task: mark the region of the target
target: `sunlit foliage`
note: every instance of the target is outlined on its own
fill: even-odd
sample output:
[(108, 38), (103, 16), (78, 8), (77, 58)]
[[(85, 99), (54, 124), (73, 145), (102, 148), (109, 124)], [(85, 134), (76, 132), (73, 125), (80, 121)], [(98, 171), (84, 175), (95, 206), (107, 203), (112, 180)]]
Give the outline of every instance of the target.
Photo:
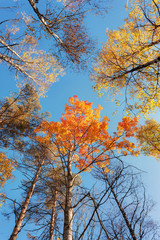
[[(125, 94), (125, 99), (127, 103), (127, 110), (135, 110), (146, 115), (150, 114), (156, 108), (160, 106), (160, 96), (159, 73), (159, 64), (160, 58), (159, 54), (160, 32), (160, 0), (155, 0), (150, 1), (146, 0), (137, 0), (135, 1), (129, 1), (128, 7), (130, 7), (128, 17), (125, 21), (124, 25), (117, 30), (107, 30), (107, 40), (97, 58), (94, 69), (93, 80), (96, 82), (94, 87), (99, 93), (102, 90), (111, 90), (114, 96), (119, 92)], [(125, 88), (125, 92), (121, 91)], [(129, 102), (128, 98), (132, 98)]]
[(6, 156), (3, 152), (0, 152), (0, 187), (4, 187), (3, 186), (7, 180), (11, 178), (12, 177), (13, 165), (13, 161)]
[(149, 120), (147, 121), (146, 121), (145, 125), (141, 126), (138, 130), (137, 135), (137, 137), (141, 144), (141, 148), (142, 152), (144, 152), (147, 156), (151, 155), (155, 157), (159, 160), (160, 160), (160, 124), (157, 122), (153, 120)]
[[(27, 145), (29, 140), (31, 142), (29, 137), (34, 134), (34, 130), (40, 123), (43, 118), (44, 118), (45, 114), (40, 114), (41, 106), (39, 102), (39, 98), (36, 91), (28, 84), (20, 90), (19, 93), (14, 93), (9, 97), (4, 98), (0, 103), (0, 146), (1, 150), (0, 155), (0, 185), (2, 189), (7, 180), (11, 178), (13, 169), (16, 165), (15, 161), (8, 156), (12, 156), (11, 151), (23, 152), (27, 152)], [(17, 163), (20, 160), (16, 159)], [(31, 155), (31, 150), (30, 153)]]
[[(107, 9), (106, 2), (94, 0), (90, 1), (86, 0), (66, 1), (39, 1), (30, 0), (22, 2), (18, 1), (12, 1), (2, 4), (0, 11), (6, 11), (2, 15), (2, 19), (0, 23), (0, 63), (7, 63), (9, 69), (13, 69), (18, 79), (18, 83), (21, 87), (23, 83), (30, 82), (38, 91), (40, 95), (44, 95), (52, 83), (58, 80), (58, 78), (64, 74), (64, 69), (69, 63), (71, 67), (85, 68), (88, 64), (87, 59), (92, 56), (95, 48), (94, 43), (87, 29), (85, 19), (90, 11), (102, 13)], [(44, 39), (46, 43), (44, 46)]]
[(69, 98), (69, 104), (65, 104), (65, 113), (63, 114), (60, 122), (44, 122), (37, 128), (37, 132), (43, 132), (44, 134), (35, 138), (39, 141), (47, 143), (52, 143), (57, 152), (57, 156), (61, 157), (62, 161), (67, 161), (68, 157), (72, 158), (72, 162), (80, 171), (90, 171), (94, 164), (104, 168), (108, 171), (109, 160), (110, 160), (117, 150), (121, 155), (125, 155), (129, 154), (134, 155), (139, 154), (133, 142), (128, 139), (131, 137), (133, 137), (137, 127), (136, 127), (138, 119), (136, 117), (132, 119), (129, 117), (124, 117), (122, 121), (118, 123), (117, 131), (111, 136), (108, 132), (109, 119), (105, 116), (101, 122), (100, 117), (100, 113), (102, 108), (99, 104), (97, 108), (92, 109), (92, 103), (88, 103), (87, 101), (81, 101), (76, 96)]

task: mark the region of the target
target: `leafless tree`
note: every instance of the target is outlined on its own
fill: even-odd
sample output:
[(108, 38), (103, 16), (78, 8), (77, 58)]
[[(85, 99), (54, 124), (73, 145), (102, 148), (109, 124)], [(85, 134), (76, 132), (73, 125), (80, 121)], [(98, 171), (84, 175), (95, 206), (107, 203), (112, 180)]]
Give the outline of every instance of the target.
[[(108, 192), (102, 204), (97, 208), (96, 213), (99, 223), (101, 226), (103, 234), (102, 235), (102, 240), (105, 235), (106, 239), (126, 239), (141, 240), (141, 239), (150, 240), (151, 239), (158, 240), (160, 236), (158, 224), (157, 226), (152, 219), (150, 213), (153, 207), (153, 202), (147, 199), (145, 189), (143, 184), (141, 180), (141, 172), (133, 167), (122, 162), (116, 163), (117, 162), (111, 163), (110, 167), (111, 173), (106, 173), (101, 169), (97, 169), (94, 175), (101, 182), (101, 186), (103, 186), (103, 192), (105, 188)], [(96, 208), (98, 202), (93, 196), (92, 200)]]

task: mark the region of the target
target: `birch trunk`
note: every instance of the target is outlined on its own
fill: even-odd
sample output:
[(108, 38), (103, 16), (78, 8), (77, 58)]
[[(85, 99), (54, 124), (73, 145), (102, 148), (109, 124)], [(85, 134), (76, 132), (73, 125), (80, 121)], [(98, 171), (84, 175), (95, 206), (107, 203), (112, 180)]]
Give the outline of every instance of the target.
[(51, 28), (49, 26), (44, 17), (39, 11), (36, 5), (34, 0), (28, 0), (30, 4), (34, 11), (37, 15), (40, 20), (45, 27), (49, 34), (53, 36), (60, 44), (64, 44), (63, 43), (59, 36), (53, 32)]
[(63, 236), (63, 240), (72, 240), (72, 233), (73, 217), (72, 199), (73, 180), (72, 176), (71, 167), (71, 162), (69, 162), (68, 165), (66, 181), (66, 198), (65, 202), (64, 217), (64, 223)]
[(0, 52), (0, 59), (1, 59), (8, 63), (18, 71), (22, 73), (26, 76), (33, 80), (34, 82), (35, 80), (32, 76), (27, 73), (27, 70), (26, 72), (22, 65), (18, 64), (12, 60), (14, 59), (4, 54), (1, 54)]
[(49, 240), (53, 240), (53, 235), (55, 220), (55, 213), (56, 205), (57, 195), (57, 191), (55, 190), (53, 197), (53, 204), (51, 216), (50, 226), (49, 239)]
[(18, 219), (11, 235), (9, 239), (10, 240), (16, 240), (21, 228), (23, 220), (24, 220), (27, 209), (31, 198), (36, 184), (38, 178), (41, 171), (42, 165), (43, 167), (44, 160), (44, 158), (41, 163), (39, 165), (34, 178), (30, 187), (27, 194), (26, 198), (24, 202), (20, 213)]

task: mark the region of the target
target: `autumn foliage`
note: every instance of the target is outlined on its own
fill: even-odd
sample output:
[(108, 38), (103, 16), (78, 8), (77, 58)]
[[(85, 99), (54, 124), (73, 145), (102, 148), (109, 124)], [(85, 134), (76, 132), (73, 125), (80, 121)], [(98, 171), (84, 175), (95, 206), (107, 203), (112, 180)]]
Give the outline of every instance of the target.
[(160, 1), (153, 1), (138, 0), (134, 1), (128, 1), (129, 13), (128, 18), (125, 19), (125, 24), (117, 29), (119, 30), (107, 30), (107, 40), (97, 58), (95, 64), (93, 78), (95, 84), (94, 88), (99, 92), (106, 90), (110, 90), (114, 96), (122, 91), (128, 106), (128, 110), (135, 110), (146, 115), (150, 114), (156, 108), (160, 106), (159, 75), (159, 63), (160, 59), (159, 54), (159, 46), (160, 40), (159, 36), (160, 32), (160, 27), (159, 23), (160, 19), (159, 11), (160, 7)]
[(139, 127), (137, 133), (137, 137), (141, 145), (141, 150), (144, 154), (149, 156), (150, 155), (156, 157), (159, 161), (160, 159), (160, 124), (154, 120), (147, 120), (145, 124), (143, 126)]
[(77, 167), (79, 171), (89, 171), (93, 166), (95, 164), (108, 170), (107, 166), (109, 163), (109, 161), (113, 154), (118, 151), (121, 155), (125, 155), (129, 154), (134, 155), (138, 153), (134, 143), (128, 139), (131, 137), (133, 137), (137, 127), (136, 127), (138, 119), (136, 117), (132, 119), (129, 117), (123, 117), (122, 122), (118, 122), (117, 131), (111, 136), (108, 131), (109, 119), (105, 116), (101, 122), (100, 117), (100, 113), (102, 108), (99, 104), (97, 108), (92, 109), (92, 103), (85, 101), (81, 101), (75, 96), (69, 98), (69, 104), (65, 104), (65, 112), (62, 116), (60, 122), (44, 122), (38, 127), (36, 131), (40, 133), (42, 131), (43, 133), (36, 137), (40, 142), (44, 142), (48, 143), (53, 144), (54, 148), (57, 153), (57, 156), (64, 160), (66, 157), (66, 162), (69, 155), (72, 159), (72, 163)]
[(0, 153), (0, 187), (4, 187), (3, 186), (7, 180), (11, 178), (12, 176), (12, 172), (14, 168), (13, 165), (14, 167), (13, 161), (7, 157), (5, 153), (1, 152)]
[(2, 189), (4, 185), (7, 181), (8, 180), (12, 178), (13, 177), (12, 172), (13, 174), (14, 166), (13, 161), (9, 158), (8, 158), (4, 152), (0, 152), (0, 208), (2, 204), (2, 202), (3, 202), (5, 198), (5, 194), (2, 193)]

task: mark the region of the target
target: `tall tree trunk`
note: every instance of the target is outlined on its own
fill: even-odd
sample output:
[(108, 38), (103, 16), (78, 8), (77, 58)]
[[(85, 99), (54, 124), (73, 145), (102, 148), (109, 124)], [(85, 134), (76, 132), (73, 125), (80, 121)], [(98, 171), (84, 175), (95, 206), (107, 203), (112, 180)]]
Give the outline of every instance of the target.
[(110, 188), (115, 200), (122, 215), (125, 221), (131, 236), (133, 240), (137, 240), (136, 235), (128, 218), (124, 209), (120, 203), (117, 197), (116, 193), (115, 193), (111, 183), (110, 182), (106, 174), (105, 178), (106, 176), (106, 180)]
[(17, 221), (12, 233), (9, 239), (10, 240), (16, 240), (21, 228), (23, 220), (24, 220), (27, 209), (31, 198), (36, 184), (38, 178), (41, 171), (41, 169), (44, 163), (44, 158), (41, 163), (39, 165), (36, 172), (35, 176), (29, 189), (25, 200), (23, 204), (22, 208)]
[(72, 199), (73, 180), (72, 176), (71, 167), (71, 161), (69, 161), (68, 165), (66, 181), (66, 192), (65, 201), (64, 218), (64, 223), (63, 236), (63, 240), (72, 240), (72, 232), (73, 216)]
[(49, 240), (53, 240), (53, 233), (55, 221), (55, 212), (56, 206), (57, 194), (57, 190), (55, 190), (53, 196), (53, 203), (51, 217), (50, 225)]

